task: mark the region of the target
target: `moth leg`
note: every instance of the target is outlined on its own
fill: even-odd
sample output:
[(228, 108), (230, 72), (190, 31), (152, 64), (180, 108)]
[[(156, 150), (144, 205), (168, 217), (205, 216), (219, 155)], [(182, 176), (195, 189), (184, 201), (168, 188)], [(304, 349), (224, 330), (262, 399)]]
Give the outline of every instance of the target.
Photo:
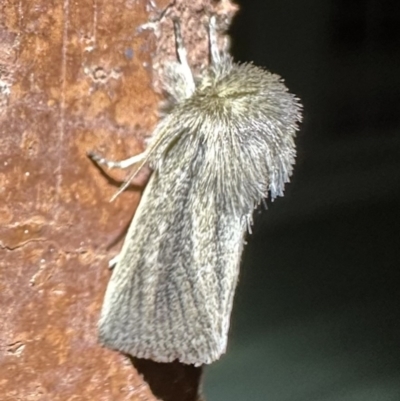
[(184, 45), (183, 38), (181, 32), (181, 28), (180, 23), (178, 18), (174, 18), (173, 21), (174, 28), (175, 38), (176, 51), (178, 56), (178, 59), (183, 69), (183, 73), (187, 84), (187, 96), (192, 95), (195, 89), (195, 85), (194, 78), (187, 59), (187, 53), (186, 49)]
[(127, 159), (119, 161), (116, 161), (108, 160), (97, 154), (93, 152), (88, 152), (88, 157), (92, 159), (95, 162), (100, 165), (105, 165), (109, 168), (112, 169), (114, 168), (125, 169), (137, 163), (142, 161), (146, 158), (147, 154), (146, 152), (143, 152), (137, 155), (131, 157)]
[(113, 257), (113, 258), (109, 260), (108, 265), (109, 269), (113, 269), (120, 259), (120, 254), (117, 254), (117, 255)]
[(215, 15), (212, 15), (209, 20), (208, 28), (209, 38), (210, 53), (211, 59), (211, 63), (215, 65), (220, 63), (221, 61), (220, 53), (218, 47), (216, 28), (216, 19)]

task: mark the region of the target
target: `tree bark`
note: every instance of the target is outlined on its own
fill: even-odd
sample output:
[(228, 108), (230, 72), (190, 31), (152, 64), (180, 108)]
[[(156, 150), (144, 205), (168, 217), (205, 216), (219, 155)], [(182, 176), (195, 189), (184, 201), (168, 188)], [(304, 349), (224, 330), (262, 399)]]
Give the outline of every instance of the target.
[[(169, 3), (161, 0), (152, 7), (149, 1), (117, 0), (65, 0), (58, 2), (46, 0), (4, 0), (0, 6), (0, 259), (0, 302), (3, 317), (0, 332), (0, 390), (2, 400), (137, 400), (192, 401), (197, 400), (201, 369), (177, 363), (160, 364), (150, 361), (135, 361), (98, 345), (96, 327), (105, 289), (111, 273), (107, 267), (108, 260), (116, 254), (139, 201), (141, 188), (131, 187), (110, 204), (109, 200), (125, 176), (124, 172), (112, 172), (111, 178), (93, 165), (86, 156), (86, 151), (95, 150), (112, 160), (126, 158), (143, 150), (143, 139), (150, 134), (158, 119), (157, 107), (161, 97), (155, 90), (158, 70), (166, 59), (175, 56), (171, 20), (156, 22), (156, 29), (138, 29), (141, 25), (157, 18)], [(181, 15), (186, 44), (191, 47), (189, 58), (196, 68), (203, 64), (208, 45), (197, 13), (213, 12), (232, 16), (235, 9), (228, 1), (215, 2), (200, 0), (187, 4), (182, 0), (173, 4), (174, 12)]]

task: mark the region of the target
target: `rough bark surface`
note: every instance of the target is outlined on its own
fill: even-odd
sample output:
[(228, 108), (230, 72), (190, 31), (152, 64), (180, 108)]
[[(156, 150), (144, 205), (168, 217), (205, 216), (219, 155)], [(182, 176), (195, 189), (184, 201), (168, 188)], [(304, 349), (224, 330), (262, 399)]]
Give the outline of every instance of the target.
[[(153, 68), (174, 55), (172, 24), (167, 18), (155, 23), (153, 29), (137, 29), (141, 25), (155, 19), (169, 3), (162, 0), (151, 6), (147, 0), (89, 0), (56, 2), (47, 0), (4, 0), (0, 6), (0, 303), (2, 313), (0, 336), (0, 391), (2, 400), (155, 400), (146, 380), (156, 396), (166, 401), (197, 400), (201, 370), (177, 363), (157, 364), (151, 361), (135, 361), (133, 366), (129, 358), (101, 347), (97, 341), (96, 323), (110, 273), (106, 262), (116, 254), (140, 197), (140, 188), (130, 187), (114, 203), (108, 203), (126, 173), (112, 171), (111, 178), (94, 166), (86, 156), (87, 150), (96, 150), (111, 159), (121, 159), (142, 151), (144, 137), (150, 134), (157, 120), (157, 107), (160, 97), (153, 89)], [(201, 66), (207, 54), (206, 32), (200, 17), (212, 12), (231, 17), (236, 9), (227, 1), (196, 0), (187, 5), (183, 0), (174, 2), (172, 11), (182, 16), (183, 32), (194, 66)]]

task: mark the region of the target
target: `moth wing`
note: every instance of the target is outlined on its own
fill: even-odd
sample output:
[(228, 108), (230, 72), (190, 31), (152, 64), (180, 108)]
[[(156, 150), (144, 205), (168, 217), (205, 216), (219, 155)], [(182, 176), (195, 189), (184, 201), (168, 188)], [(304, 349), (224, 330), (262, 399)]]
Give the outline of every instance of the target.
[(198, 365), (210, 363), (219, 358), (226, 348), (230, 316), (237, 279), (244, 232), (243, 221), (225, 212), (215, 196), (207, 190), (203, 195), (197, 186), (190, 169), (183, 170), (165, 165), (161, 172), (155, 171), (149, 181), (127, 234), (118, 262), (113, 271), (106, 293), (99, 324), (100, 341), (109, 347), (139, 358), (152, 359), (161, 362), (169, 362), (178, 359), (183, 363)]

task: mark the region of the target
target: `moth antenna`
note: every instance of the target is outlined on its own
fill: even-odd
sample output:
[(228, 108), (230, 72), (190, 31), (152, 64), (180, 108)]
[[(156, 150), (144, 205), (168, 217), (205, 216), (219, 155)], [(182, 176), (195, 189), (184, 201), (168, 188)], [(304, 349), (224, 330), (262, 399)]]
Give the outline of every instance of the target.
[(185, 80), (187, 84), (187, 98), (194, 93), (195, 89), (195, 83), (193, 75), (187, 59), (187, 53), (181, 32), (180, 22), (178, 18), (173, 18), (174, 31), (175, 37), (175, 42), (178, 59), (183, 69)]
[(209, 40), (210, 54), (211, 60), (211, 64), (215, 65), (220, 63), (221, 59), (219, 50), (218, 45), (216, 27), (216, 16), (212, 15), (209, 20), (208, 28)]

